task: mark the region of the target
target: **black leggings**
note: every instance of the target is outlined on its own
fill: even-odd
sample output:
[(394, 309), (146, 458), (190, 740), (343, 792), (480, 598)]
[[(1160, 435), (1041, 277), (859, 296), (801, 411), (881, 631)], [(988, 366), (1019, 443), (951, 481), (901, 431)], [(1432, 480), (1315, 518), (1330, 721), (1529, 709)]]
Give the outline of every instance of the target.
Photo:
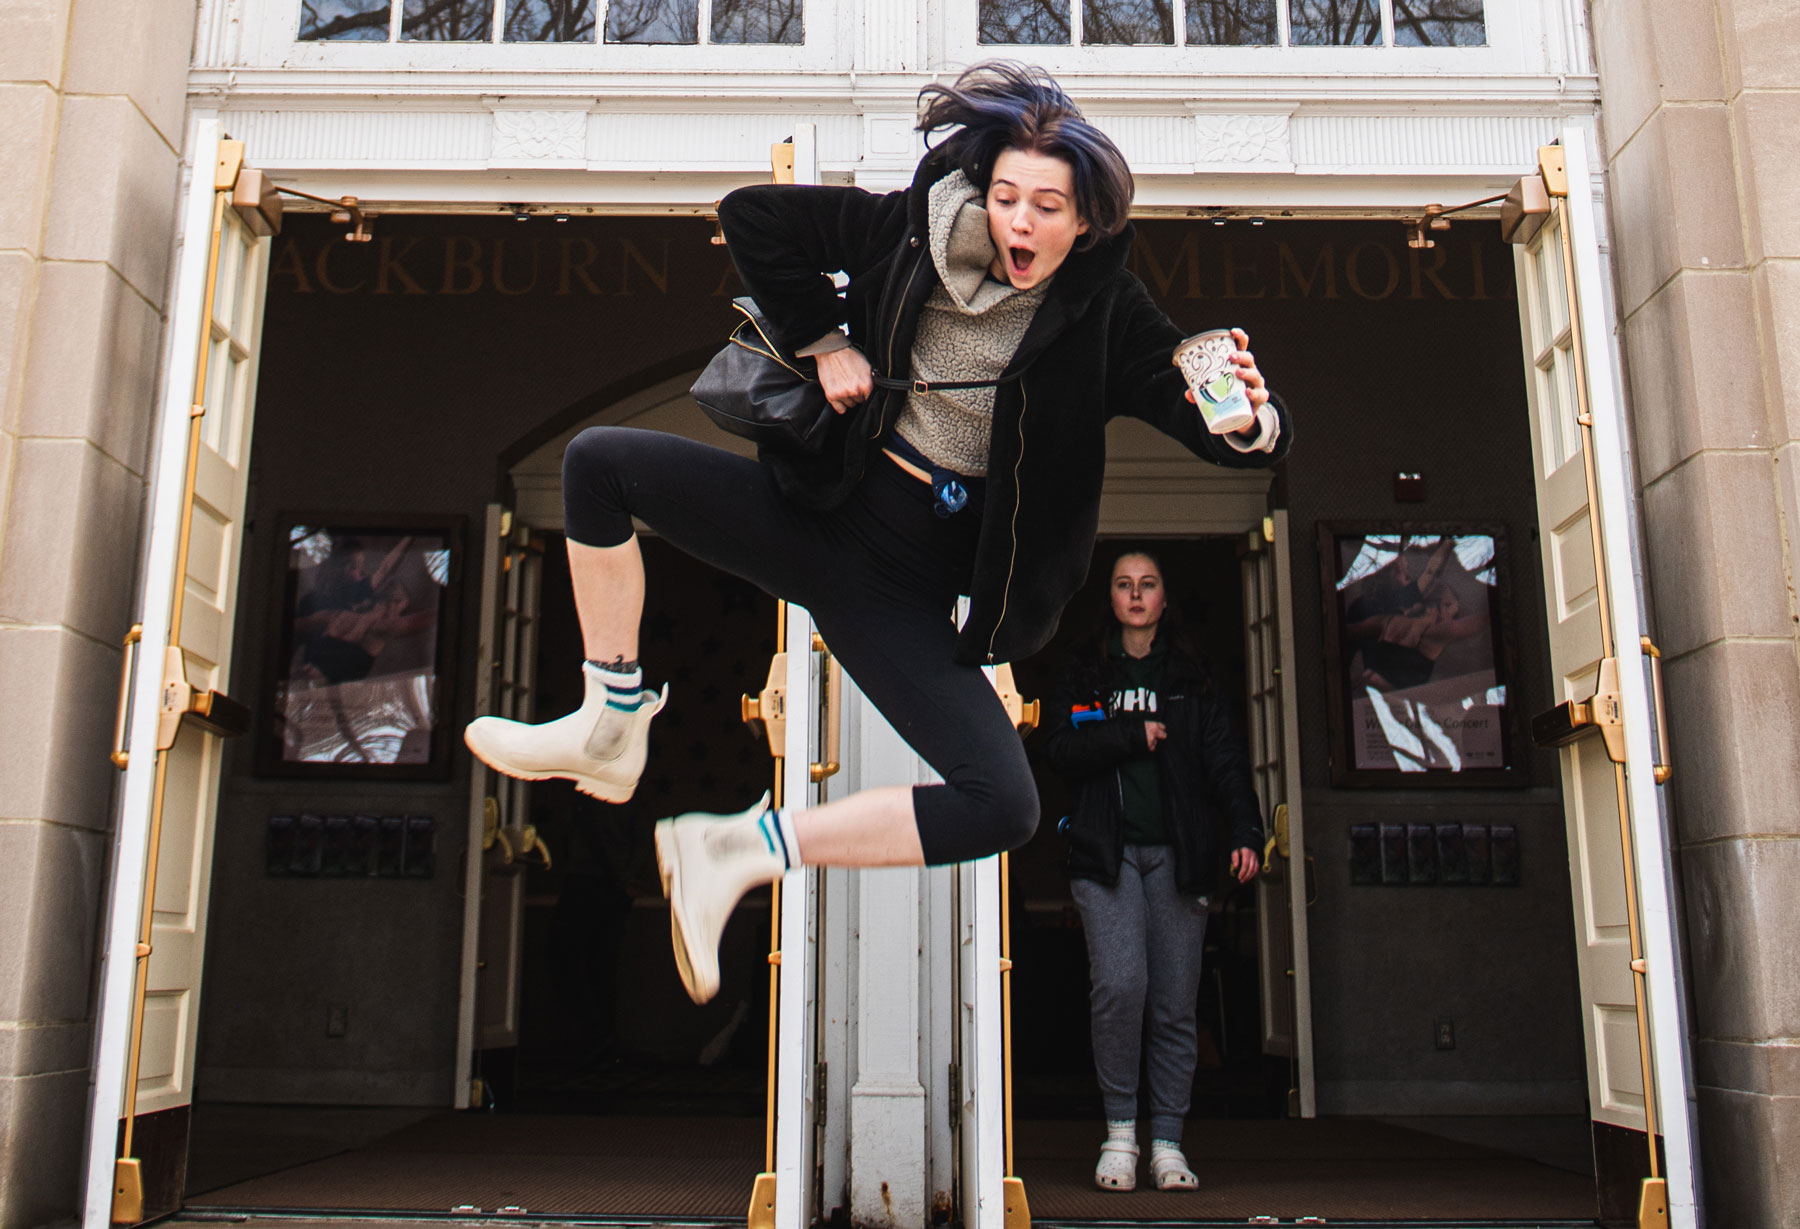
[(1035, 832), (1040, 806), (1021, 740), (983, 671), (953, 663), (953, 604), (970, 579), (979, 523), (973, 516), (936, 517), (929, 487), (880, 457), (846, 504), (827, 512), (808, 510), (785, 498), (761, 463), (671, 434), (627, 428), (595, 427), (582, 432), (567, 448), (563, 469), (565, 527), (570, 540), (602, 548), (628, 541), (634, 515), (684, 552), (808, 609), (830, 649), (874, 706), (946, 783), (914, 787), (912, 802), (927, 864), (968, 860), (1022, 845)]

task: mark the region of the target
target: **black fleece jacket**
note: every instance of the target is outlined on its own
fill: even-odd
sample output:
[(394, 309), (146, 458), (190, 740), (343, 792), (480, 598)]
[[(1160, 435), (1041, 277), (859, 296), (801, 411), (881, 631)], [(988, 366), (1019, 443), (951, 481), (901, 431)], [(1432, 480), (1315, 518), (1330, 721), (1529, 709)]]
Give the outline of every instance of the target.
[[(1149, 422), (1203, 458), (1226, 467), (1264, 468), (1286, 455), (1293, 427), (1279, 401), (1280, 436), (1274, 453), (1241, 453), (1206, 431), (1170, 355), (1183, 334), (1159, 309), (1126, 265), (1134, 233), (1129, 229), (1084, 251), (1073, 251), (1059, 270), (1007, 370), (1024, 376), (996, 390), (985, 503), (971, 590), (971, 608), (954, 653), (959, 664), (988, 664), (1027, 658), (1051, 639), (1065, 603), (1084, 582), (1097, 530), (1108, 419), (1124, 413)], [(803, 348), (846, 322), (851, 340), (881, 375), (906, 378), (920, 311), (939, 280), (926, 243), (928, 188), (956, 166), (941, 150), (923, 159), (910, 189), (878, 196), (856, 188), (766, 185), (737, 189), (719, 203), (719, 221), (741, 279), (788, 351)], [(904, 406), (905, 392), (878, 390), (870, 400), (834, 420), (817, 455), (765, 450), (762, 457), (786, 495), (810, 507), (839, 505), (857, 484)], [(850, 278), (841, 298), (830, 275), (839, 270)]]
[[(1171, 646), (1156, 714), (1113, 712), (1112, 696), (1124, 681), (1123, 667), (1114, 659), (1099, 668), (1092, 653), (1071, 659), (1047, 705), (1042, 738), (1044, 758), (1078, 791), (1078, 802), (1063, 828), (1068, 844), (1068, 874), (1110, 885), (1117, 883), (1125, 840), (1122, 795), (1117, 768), (1130, 757), (1146, 752), (1145, 721), (1163, 721), (1168, 735), (1156, 748), (1165, 822), (1175, 859), (1178, 890), (1190, 895), (1208, 895), (1216, 889), (1225, 852), (1218, 847), (1217, 828), (1225, 827), (1229, 849), (1250, 848), (1261, 852), (1263, 828), (1245, 749), (1226, 695), (1203, 666)], [(1073, 724), (1073, 709), (1098, 704), (1106, 719)]]

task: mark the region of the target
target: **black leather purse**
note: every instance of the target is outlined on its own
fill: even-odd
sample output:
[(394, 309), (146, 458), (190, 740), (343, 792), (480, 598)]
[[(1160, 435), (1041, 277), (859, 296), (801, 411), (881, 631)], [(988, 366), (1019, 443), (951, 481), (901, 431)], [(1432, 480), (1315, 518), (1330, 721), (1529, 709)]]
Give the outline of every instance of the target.
[(722, 350), (709, 362), (692, 387), (691, 394), (712, 421), (726, 431), (765, 446), (806, 453), (818, 453), (834, 413), (817, 379), (815, 361), (786, 354), (772, 339), (772, 330), (753, 299), (739, 296), (732, 305), (744, 315)]
[[(739, 296), (732, 304), (744, 317), (692, 386), (691, 394), (709, 418), (726, 432), (751, 440), (761, 448), (811, 453), (819, 453), (834, 413), (817, 379), (815, 360), (786, 354), (772, 339), (772, 330), (753, 299)], [(1023, 373), (1022, 369), (994, 381), (932, 381), (897, 379), (874, 372), (871, 378), (875, 389), (923, 393), (996, 387), (1016, 381)]]

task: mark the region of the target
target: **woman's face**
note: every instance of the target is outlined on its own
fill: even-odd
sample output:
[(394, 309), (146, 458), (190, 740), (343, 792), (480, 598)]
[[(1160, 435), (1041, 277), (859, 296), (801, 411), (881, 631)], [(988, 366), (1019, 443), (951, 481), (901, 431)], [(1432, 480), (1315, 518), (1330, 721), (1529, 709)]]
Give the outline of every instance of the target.
[(1120, 558), (1113, 569), (1110, 593), (1113, 615), (1122, 626), (1130, 628), (1154, 628), (1163, 616), (1166, 600), (1162, 579), (1156, 565), (1149, 557), (1141, 555), (1127, 555)]
[(1009, 148), (997, 158), (986, 201), (991, 235), (997, 254), (990, 271), (996, 278), (1022, 290), (1037, 286), (1053, 275), (1067, 257), (1078, 237), (1088, 231), (1088, 223), (1079, 216), (1075, 205), (1072, 170), (1069, 164), (1056, 156)]

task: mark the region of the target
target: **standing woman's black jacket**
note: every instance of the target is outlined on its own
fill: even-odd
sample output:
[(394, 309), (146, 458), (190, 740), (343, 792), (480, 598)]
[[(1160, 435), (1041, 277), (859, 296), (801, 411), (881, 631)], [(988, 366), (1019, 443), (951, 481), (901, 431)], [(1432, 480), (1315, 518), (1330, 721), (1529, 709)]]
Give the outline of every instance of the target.
[[(1215, 836), (1222, 815), (1231, 848), (1262, 848), (1263, 834), (1247, 756), (1225, 693), (1199, 664), (1171, 646), (1157, 713), (1113, 712), (1112, 696), (1125, 682), (1116, 659), (1108, 658), (1103, 670), (1092, 654), (1071, 660), (1047, 706), (1043, 751), (1048, 760), (1080, 793), (1064, 832), (1069, 844), (1069, 875), (1110, 885), (1117, 883), (1124, 844), (1122, 789), (1117, 769), (1125, 760), (1146, 750), (1145, 722), (1160, 719), (1168, 732), (1156, 751), (1165, 821), (1175, 858), (1178, 890), (1188, 895), (1208, 895), (1217, 887), (1219, 870), (1227, 851), (1219, 849)], [(1097, 704), (1109, 715), (1103, 720), (1074, 725), (1070, 716), (1076, 706)]]
[[(1121, 414), (1143, 418), (1206, 460), (1231, 467), (1266, 467), (1286, 455), (1293, 427), (1277, 403), (1281, 432), (1274, 453), (1240, 453), (1206, 431), (1170, 355), (1182, 336), (1125, 266), (1134, 234), (1130, 228), (1086, 251), (1073, 251), (1056, 274), (1007, 371), (1026, 374), (996, 389), (984, 510), (968, 615), (954, 654), (963, 665), (1019, 660), (1039, 650), (1054, 633), (1062, 608), (1085, 579), (1097, 531), (1107, 420)], [(925, 240), (928, 188), (957, 166), (941, 149), (922, 160), (910, 189), (879, 197), (855, 188), (767, 185), (738, 189), (721, 200), (718, 218), (741, 279), (788, 350), (804, 348), (847, 321), (850, 338), (880, 374), (906, 377), (920, 311), (939, 280)], [(764, 452), (784, 493), (809, 507), (832, 508), (849, 496), (904, 406), (904, 393), (877, 391), (869, 401), (834, 419), (819, 455)], [(850, 279), (842, 298), (829, 275), (842, 270)]]

